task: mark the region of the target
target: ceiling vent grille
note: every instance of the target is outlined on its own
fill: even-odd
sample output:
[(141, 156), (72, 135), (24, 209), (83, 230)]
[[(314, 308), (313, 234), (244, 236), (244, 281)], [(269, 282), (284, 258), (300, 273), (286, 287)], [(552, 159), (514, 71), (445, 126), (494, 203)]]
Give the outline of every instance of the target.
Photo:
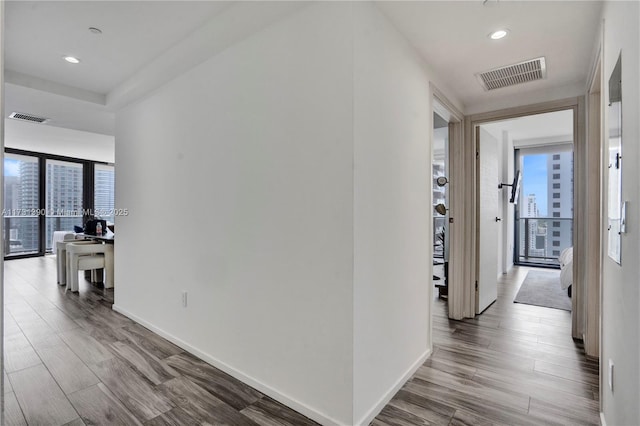
[(541, 57), (535, 59), (529, 60), (515, 64), (502, 67), (476, 74), (476, 76), (485, 90), (493, 90), (546, 78), (546, 71), (545, 58)]
[(9, 115), (9, 118), (37, 123), (45, 123), (49, 120), (46, 118), (37, 116), (29, 114), (23, 113), (14, 112)]

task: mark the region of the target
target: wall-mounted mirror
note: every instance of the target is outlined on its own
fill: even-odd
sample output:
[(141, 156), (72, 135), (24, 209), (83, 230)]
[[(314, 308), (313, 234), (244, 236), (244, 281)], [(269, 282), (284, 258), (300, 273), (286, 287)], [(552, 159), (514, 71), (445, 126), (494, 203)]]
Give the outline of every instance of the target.
[(623, 215), (622, 196), (622, 90), (621, 59), (620, 55), (609, 79), (608, 128), (608, 239), (608, 255), (619, 264), (621, 263), (621, 253), (620, 240), (622, 231), (621, 220)]

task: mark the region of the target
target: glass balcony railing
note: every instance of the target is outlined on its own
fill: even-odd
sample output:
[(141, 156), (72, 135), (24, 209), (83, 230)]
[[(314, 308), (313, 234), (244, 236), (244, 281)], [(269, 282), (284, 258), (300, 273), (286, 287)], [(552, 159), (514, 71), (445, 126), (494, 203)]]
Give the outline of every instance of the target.
[(564, 249), (573, 246), (573, 218), (568, 218), (529, 217), (516, 219), (516, 250), (515, 263), (523, 265), (537, 265), (559, 267), (559, 263), (558, 258)]
[[(6, 257), (39, 253), (40, 223), (40, 217), (36, 215), (22, 216), (4, 216), (4, 233), (3, 238), (4, 252)], [(67, 215), (65, 216), (47, 216), (45, 220), (45, 236), (46, 234), (45, 248), (46, 252), (52, 252), (53, 248), (52, 239), (54, 231), (74, 231), (74, 225), (82, 226), (82, 216), (74, 215)]]
[(3, 240), (5, 256), (11, 256), (36, 253), (39, 252), (39, 216), (4, 216), (4, 231)]
[(73, 232), (75, 226), (82, 226), (83, 220), (81, 215), (58, 215), (54, 216), (47, 216), (45, 220), (46, 224), (46, 239), (45, 252), (54, 252), (52, 240), (54, 231), (69, 231)]

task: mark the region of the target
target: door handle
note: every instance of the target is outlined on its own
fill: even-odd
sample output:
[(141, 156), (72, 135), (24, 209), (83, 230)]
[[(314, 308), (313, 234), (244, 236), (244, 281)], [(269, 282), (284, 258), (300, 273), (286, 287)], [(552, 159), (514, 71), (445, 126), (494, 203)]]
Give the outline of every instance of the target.
[(500, 217), (496, 217), (495, 220), (496, 222), (500, 222), (501, 220), (501, 218)]

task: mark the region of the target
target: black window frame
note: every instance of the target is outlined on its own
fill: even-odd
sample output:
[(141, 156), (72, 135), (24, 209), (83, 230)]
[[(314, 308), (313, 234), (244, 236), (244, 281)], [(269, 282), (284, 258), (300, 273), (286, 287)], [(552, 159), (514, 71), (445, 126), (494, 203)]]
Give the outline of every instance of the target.
[[(38, 204), (40, 211), (46, 211), (46, 160), (62, 161), (80, 164), (82, 165), (83, 181), (83, 195), (82, 200), (84, 213), (83, 218), (83, 223), (89, 217), (87, 213), (94, 210), (94, 180), (95, 164), (114, 165), (113, 163), (103, 162), (59, 155), (31, 151), (7, 147), (4, 150), (5, 154), (21, 155), (37, 158), (39, 167), (38, 176), (39, 183)], [(39, 236), (38, 251), (33, 253), (4, 256), (4, 260), (8, 260), (35, 257), (40, 257), (46, 255), (46, 215), (41, 214), (38, 218), (39, 228)], [(5, 226), (5, 234), (9, 228)], [(4, 238), (8, 238), (7, 234)]]

